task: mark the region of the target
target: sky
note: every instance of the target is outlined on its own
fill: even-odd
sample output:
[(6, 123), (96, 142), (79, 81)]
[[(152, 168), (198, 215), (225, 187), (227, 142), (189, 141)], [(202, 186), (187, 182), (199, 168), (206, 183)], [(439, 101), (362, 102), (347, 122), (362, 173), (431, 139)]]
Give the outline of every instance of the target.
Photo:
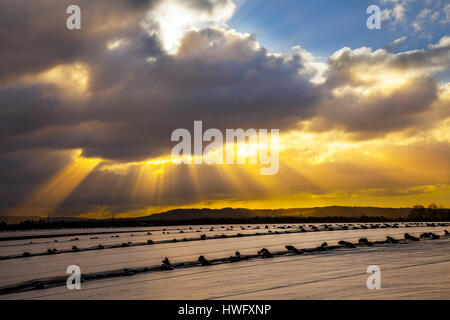
[[(271, 51), (285, 52), (299, 44), (315, 54), (326, 58), (341, 48), (347, 46), (353, 48), (367, 46), (376, 49), (384, 48), (395, 40), (406, 36), (406, 40), (393, 51), (397, 52), (401, 50), (426, 48), (430, 42), (436, 42), (442, 37), (448, 34), (449, 26), (442, 22), (446, 20), (446, 1), (404, 1), (348, 0), (330, 1), (326, 0), (310, 1), (297, 1), (293, 0), (279, 1), (256, 0), (254, 1), (238, 1), (235, 13), (228, 23), (229, 26), (241, 32), (250, 32), (258, 35), (258, 40)], [(366, 26), (366, 21), (369, 15), (365, 10), (372, 4), (379, 5), (384, 17), (380, 30), (369, 30)], [(402, 8), (396, 16), (391, 13), (396, 7)]]
[[(321, 0), (317, 1), (229, 0), (119, 0), (76, 1), (81, 10), (81, 30), (68, 30), (66, 8), (73, 2), (64, 0), (7, 0), (0, 3), (0, 199), (0, 215), (52, 215), (103, 218), (140, 216), (176, 208), (220, 208), (224, 207), (275, 208), (310, 207), (334, 205), (400, 207), (434, 203), (450, 208), (450, 3), (438, 0)], [(180, 164), (171, 157), (171, 133), (179, 127), (193, 131), (194, 120), (202, 121), (204, 129), (279, 129), (279, 171), (273, 175), (262, 176), (256, 164)], [(381, 29), (368, 29), (366, 8), (373, 4), (379, 5), (381, 13)], [(243, 149), (242, 154), (250, 156), (259, 150), (260, 144), (255, 144)]]

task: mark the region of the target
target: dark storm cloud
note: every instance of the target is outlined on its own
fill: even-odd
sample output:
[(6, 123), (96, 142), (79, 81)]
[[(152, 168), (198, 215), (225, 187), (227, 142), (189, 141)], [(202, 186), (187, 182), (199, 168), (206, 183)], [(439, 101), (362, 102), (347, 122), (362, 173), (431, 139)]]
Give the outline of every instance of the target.
[[(373, 51), (367, 47), (354, 50), (344, 48), (335, 53), (328, 61), (329, 69), (326, 74), (327, 81), (324, 85), (330, 93), (317, 109), (316, 117), (311, 128), (320, 131), (325, 131), (336, 128), (352, 133), (360, 139), (369, 139), (416, 126), (432, 126), (436, 119), (434, 115), (437, 111), (445, 118), (448, 114), (443, 114), (441, 110), (433, 109), (432, 104), (438, 101), (440, 87), (437, 80), (431, 76), (433, 72), (445, 70), (450, 67), (450, 42), (448, 37), (443, 37), (438, 45), (432, 45), (426, 50), (416, 50), (395, 54), (389, 53), (384, 50)], [(369, 90), (366, 94), (360, 94), (363, 87)], [(339, 95), (334, 90), (344, 89)], [(389, 86), (389, 80), (394, 82)]]
[(57, 123), (63, 124), (66, 120), (70, 120), (71, 118), (64, 117), (68, 114), (67, 110), (60, 112), (57, 110), (61, 108), (60, 102), (56, 98), (42, 96), (42, 86), (37, 85), (26, 87), (21, 86), (0, 90), (0, 136), (4, 139), (12, 135), (24, 134), (45, 126)]
[(16, 0), (6, 0), (0, 2), (0, 64), (0, 81), (5, 81), (23, 74), (38, 72), (49, 68), (54, 65), (87, 59), (104, 47), (106, 40), (130, 34), (139, 27), (137, 22), (144, 16), (147, 9), (151, 8), (155, 1), (139, 1), (117, 0), (112, 2), (104, 0), (95, 1), (85, 0), (76, 1), (81, 8), (82, 18), (82, 31), (69, 31), (66, 27), (66, 8), (74, 2), (67, 0), (42, 0), (38, 1)]
[(1, 155), (0, 158), (0, 211), (2, 206), (16, 205), (25, 199), (23, 198), (35, 190), (37, 185), (41, 185), (72, 161), (70, 152), (43, 150), (29, 150)]
[[(193, 32), (186, 36), (177, 56), (162, 56), (152, 63), (144, 63), (134, 70), (129, 81), (123, 82), (120, 88), (107, 95), (96, 95), (90, 102), (90, 109), (100, 120), (111, 124), (111, 139), (123, 139), (128, 135), (136, 143), (142, 144), (143, 157), (149, 155), (149, 146), (170, 148), (169, 138), (172, 131), (177, 128), (191, 128), (194, 120), (203, 120), (206, 127), (225, 128), (249, 127), (262, 128), (277, 128), (291, 126), (300, 118), (304, 117), (309, 113), (312, 106), (320, 97), (320, 90), (309, 82), (309, 78), (298, 74), (303, 68), (301, 57), (296, 56), (289, 61), (269, 55), (264, 48), (254, 50), (255, 41), (250, 38), (232, 37), (216, 30), (207, 29), (200, 32)], [(215, 46), (210, 47), (210, 42), (217, 42)], [(97, 156), (106, 156), (102, 152)], [(207, 46), (207, 52), (202, 51)]]
[[(449, 49), (446, 44), (433, 47), (428, 50), (395, 55), (345, 50), (329, 60), (330, 68), (325, 85), (316, 85), (309, 82), (314, 75), (306, 73), (308, 61), (300, 53), (289, 57), (271, 55), (251, 37), (216, 29), (206, 29), (188, 33), (183, 39), (177, 55), (165, 55), (156, 36), (149, 34), (138, 24), (156, 1), (120, 1), (111, 6), (103, 2), (81, 2), (83, 22), (82, 31), (66, 31), (64, 11), (67, 1), (42, 1), (36, 7), (8, 0), (0, 18), (5, 25), (0, 41), (7, 50), (0, 59), (6, 68), (2, 74), (5, 81), (23, 74), (45, 70), (61, 63), (81, 62), (88, 66), (90, 77), (88, 99), (79, 102), (78, 109), (55, 97), (49, 98), (35, 86), (2, 90), (0, 100), (7, 102), (2, 118), (3, 128), (0, 149), (5, 152), (34, 148), (49, 148), (58, 149), (83, 148), (86, 156), (126, 161), (139, 160), (169, 152), (171, 147), (170, 134), (176, 128), (191, 128), (193, 120), (202, 120), (206, 128), (294, 128), (298, 121), (319, 115), (327, 126), (337, 125), (349, 131), (389, 131), (404, 128), (436, 98), (437, 85), (432, 78), (419, 79), (386, 97), (369, 101), (365, 107), (358, 107), (360, 101), (351, 95), (340, 98), (329, 94), (334, 87), (356, 84), (351, 71), (355, 66), (380, 64), (395, 68), (410, 68), (416, 65), (435, 67), (447, 62)], [(203, 11), (224, 3), (220, 1), (190, 1), (191, 5)], [(107, 51), (106, 42), (114, 39), (123, 39), (124, 44), (115, 50)]]
[[(332, 128), (338, 128), (348, 132), (353, 133), (360, 139), (368, 139), (384, 135), (387, 133), (407, 128), (429, 121), (426, 112), (430, 111), (430, 106), (437, 98), (438, 86), (435, 79), (427, 77), (422, 77), (411, 80), (400, 89), (381, 96), (376, 94), (363, 98), (358, 94), (351, 93), (330, 99), (321, 106), (317, 114), (318, 120), (316, 121), (314, 129), (321, 131), (326, 131)], [(333, 113), (333, 117), (329, 116)]]
[[(311, 113), (311, 109), (321, 96), (321, 90), (310, 82), (311, 75), (301, 75), (305, 62), (299, 54), (288, 59), (271, 55), (263, 48), (259, 48), (254, 38), (212, 29), (192, 32), (185, 37), (177, 56), (165, 55), (159, 50), (154, 38), (146, 36), (142, 31), (134, 38), (127, 38), (124, 46), (110, 52), (103, 48), (89, 59), (97, 59), (89, 64), (91, 78), (90, 92), (91, 96), (79, 109), (67, 108), (67, 112), (57, 115), (67, 121), (49, 121), (48, 111), (32, 114), (36, 119), (32, 127), (36, 132), (29, 136), (19, 135), (0, 140), (0, 147), (6, 151), (17, 151), (19, 147), (33, 148), (83, 148), (86, 156), (123, 160), (139, 160), (169, 152), (172, 145), (170, 135), (173, 130), (181, 127), (190, 128), (195, 120), (203, 120), (206, 127), (227, 128), (285, 128), (294, 126), (296, 122)], [(24, 95), (22, 100), (15, 99), (18, 105), (32, 104), (37, 97)], [(70, 126), (64, 126), (68, 121), (77, 122)], [(149, 56), (157, 60), (147, 62)], [(14, 133), (20, 133), (18, 124)]]

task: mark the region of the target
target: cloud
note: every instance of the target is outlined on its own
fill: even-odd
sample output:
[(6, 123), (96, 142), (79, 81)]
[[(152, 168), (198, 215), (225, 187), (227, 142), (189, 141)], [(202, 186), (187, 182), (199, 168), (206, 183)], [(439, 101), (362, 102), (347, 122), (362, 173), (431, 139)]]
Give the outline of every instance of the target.
[(325, 84), (332, 93), (321, 103), (315, 118), (309, 125), (316, 130), (327, 130), (331, 127), (337, 127), (343, 130), (356, 133), (362, 139), (408, 128), (422, 122), (425, 116), (427, 120), (434, 111), (432, 105), (439, 97), (439, 86), (436, 80), (432, 77), (433, 73), (449, 69), (450, 62), (450, 48), (447, 37), (443, 37), (438, 44), (430, 45), (428, 50), (417, 50), (402, 52), (394, 54), (381, 49), (374, 51), (365, 47), (353, 50), (349, 48), (344, 48), (334, 53), (329, 60), (329, 68), (325, 75), (327, 79)]
[[(231, 0), (170, 0), (166, 1), (158, 0), (116, 0), (112, 6), (109, 1), (103, 0), (96, 1), (82, 0), (77, 2), (81, 9), (81, 31), (70, 32), (66, 28), (66, 8), (73, 3), (68, 0), (43, 0), (31, 5), (25, 0), (8, 0), (0, 2), (0, 18), (2, 29), (0, 40), (1, 53), (0, 66), (2, 72), (0, 76), (0, 84), (7, 77), (18, 76), (29, 73), (34, 73), (45, 70), (55, 64), (73, 63), (79, 60), (88, 60), (92, 62), (99, 59), (98, 55), (104, 48), (106, 42), (115, 39), (133, 37), (142, 30), (142, 24), (148, 23), (149, 15), (166, 6), (181, 7), (180, 15), (173, 11), (174, 15), (167, 14), (163, 17), (169, 19), (171, 23), (179, 21), (189, 9), (190, 15), (203, 22), (213, 22), (217, 20), (223, 21), (234, 11), (234, 5)], [(157, 26), (153, 26), (154, 30), (147, 28), (150, 34), (158, 33)], [(169, 28), (170, 24), (163, 26)], [(180, 27), (192, 27), (190, 25)]]
[[(251, 36), (221, 29), (208, 29), (188, 32), (182, 41), (177, 55), (170, 55), (160, 51), (153, 37), (145, 35), (144, 30), (134, 38), (129, 37), (127, 45), (111, 51), (102, 45), (93, 55), (94, 63), (88, 59), (81, 61), (88, 65), (89, 75), (88, 98), (73, 105), (62, 100), (56, 95), (51, 95), (54, 107), (47, 106), (48, 96), (47, 87), (42, 84), (40, 93), (30, 84), (25, 87), (13, 85), (2, 91), (4, 99), (9, 99), (10, 109), (22, 115), (15, 105), (30, 106), (41, 100), (43, 107), (42, 113), (35, 113), (32, 126), (24, 128), (17, 122), (0, 141), (0, 147), (5, 152), (15, 151), (19, 148), (82, 148), (87, 156), (127, 160), (148, 158), (170, 150), (169, 138), (172, 131), (180, 127), (191, 127), (194, 120), (202, 119), (207, 126), (220, 128), (249, 127), (275, 128), (294, 126), (297, 120), (307, 116), (321, 96), (321, 89), (310, 81), (314, 75), (305, 67), (309, 62), (300, 54), (294, 54), (288, 57), (271, 55)], [(155, 56), (155, 60), (148, 61), (148, 55)], [(15, 97), (10, 92), (23, 91)], [(40, 78), (36, 76), (35, 86), (40, 83)], [(278, 117), (272, 117), (275, 109)], [(30, 137), (19, 133), (30, 133)], [(31, 96), (28, 90), (34, 90)], [(12, 116), (12, 112), (3, 110)]]
[(386, 51), (391, 52), (395, 50), (404, 44), (407, 38), (408, 37), (404, 36), (403, 37), (396, 39), (391, 43), (386, 46), (385, 49)]
[(380, 49), (373, 52), (371, 48), (364, 47), (353, 50), (347, 47), (345, 47), (335, 52), (330, 58), (329, 63), (332, 71), (339, 71), (342, 77), (344, 72), (349, 72), (353, 69), (365, 65), (373, 69), (381, 67), (390, 68), (395, 70), (421, 72), (419, 73), (428, 74), (433, 72), (446, 70), (450, 64), (450, 48), (449, 37), (445, 36), (440, 39), (438, 43), (429, 45), (428, 50), (421, 49), (402, 52), (395, 54), (386, 52), (386, 50)]
[[(2, 56), (1, 62), (18, 68), (8, 67), (2, 75), (4, 82), (0, 95), (6, 106), (3, 110), (5, 124), (0, 146), (3, 152), (12, 152), (32, 148), (68, 149), (81, 148), (87, 156), (124, 161), (140, 160), (167, 153), (170, 148), (168, 140), (171, 131), (180, 127), (191, 127), (193, 120), (202, 119), (208, 127), (226, 128), (241, 127), (293, 129), (299, 121), (314, 118), (327, 118), (328, 106), (346, 102), (345, 112), (371, 110), (366, 116), (378, 121), (396, 112), (387, 113), (385, 109), (394, 103), (401, 103), (395, 110), (405, 113), (384, 128), (376, 125), (350, 126), (341, 121), (340, 125), (349, 130), (357, 129), (373, 133), (376, 126), (380, 132), (401, 129), (408, 125), (436, 99), (437, 85), (429, 74), (449, 68), (449, 47), (446, 38), (424, 50), (416, 50), (392, 54), (382, 50), (373, 51), (367, 48), (338, 50), (327, 62), (317, 62), (313, 55), (299, 46), (289, 55), (273, 55), (261, 46), (253, 36), (217, 27), (184, 30), (176, 54), (166, 52), (156, 28), (154, 34), (140, 24), (148, 20), (148, 14), (160, 11), (162, 3), (156, 1), (132, 2), (124, 1), (103, 13), (101, 4), (89, 6), (91, 2), (81, 3), (82, 11), (87, 13), (80, 36), (63, 28), (56, 28), (56, 18), (39, 20), (33, 30), (17, 28), (25, 42), (16, 43), (8, 36), (2, 36), (0, 40), (11, 53)], [(234, 8), (233, 4), (225, 1), (193, 1), (183, 4), (180, 10), (200, 10), (208, 20), (222, 22)], [(50, 48), (55, 39), (64, 39), (55, 51), (35, 52), (36, 42), (42, 43), (38, 48)], [(33, 18), (34, 11), (24, 11), (22, 22)], [(20, 23), (20, 17), (17, 13), (18, 22), (2, 16), (14, 28)], [(377, 92), (388, 86), (393, 91), (378, 97)], [(49, 10), (56, 10), (48, 0), (39, 5)], [(20, 7), (19, 2), (11, 10), (13, 17)], [(394, 41), (393, 45), (402, 44), (404, 37)], [(365, 90), (366, 96), (358, 98), (360, 90)], [(119, 26), (112, 23), (122, 15)], [(73, 100), (66, 96), (79, 87), (78, 92), (72, 92)], [(11, 52), (34, 53), (22, 56)], [(411, 102), (409, 109), (403, 105)]]
[(31, 4), (24, 0), (7, 0), (0, 3), (0, 20), (2, 24), (2, 32), (0, 38), (1, 53), (0, 66), (1, 70), (0, 81), (6, 81), (24, 74), (35, 73), (48, 69), (56, 64), (72, 63), (82, 59), (92, 59), (94, 54), (111, 38), (125, 36), (135, 32), (139, 27), (134, 21), (141, 19), (147, 10), (153, 6), (155, 1), (131, 1), (121, 0), (115, 1), (113, 6), (107, 1), (97, 1), (81, 0), (76, 3), (81, 7), (82, 21), (82, 31), (71, 32), (66, 29), (66, 7), (73, 3), (67, 0), (58, 1), (46, 0)]
[[(20, 203), (20, 196), (40, 186), (57, 172), (70, 167), (72, 161), (88, 158), (102, 159), (100, 165), (91, 171), (64, 202), (73, 208), (92, 205), (126, 207), (131, 198), (143, 208), (149, 205), (171, 205), (225, 198), (268, 196), (274, 193), (314, 192), (321, 193), (328, 191), (318, 181), (336, 174), (332, 187), (367, 188), (371, 185), (390, 182), (381, 174), (370, 175), (371, 169), (341, 159), (343, 164), (331, 161), (350, 143), (377, 140), (392, 134), (412, 134), (438, 126), (443, 133), (447, 127), (449, 87), (437, 81), (433, 74), (448, 70), (450, 62), (450, 38), (446, 37), (424, 49), (394, 53), (388, 52), (404, 43), (406, 37), (396, 39), (387, 50), (375, 50), (365, 47), (354, 49), (345, 47), (336, 51), (325, 63), (299, 45), (287, 54), (272, 54), (260, 45), (255, 36), (229, 29), (226, 25), (235, 8), (230, 0), (152, 1), (117, 1), (113, 7), (105, 1), (79, 1), (82, 11), (82, 31), (71, 31), (65, 28), (65, 7), (70, 2), (43, 0), (32, 5), (20, 0), (0, 2), (0, 48), (0, 125), (0, 175), (2, 179), (3, 203), (14, 205)], [(304, 150), (284, 156), (288, 165), (281, 170), (279, 178), (266, 182), (254, 181), (251, 170), (243, 168), (221, 171), (214, 167), (202, 167), (197, 174), (201, 183), (194, 185), (192, 168), (184, 166), (173, 169), (142, 165), (149, 159), (167, 156), (171, 150), (170, 133), (177, 128), (191, 128), (194, 120), (202, 120), (206, 128), (278, 128), (287, 133), (303, 129), (317, 138), (326, 133), (343, 134), (342, 140), (328, 149)], [(354, 171), (368, 177), (352, 186), (345, 183)], [(315, 172), (316, 178), (295, 169), (303, 165)], [(426, 184), (425, 179), (403, 184), (398, 177), (398, 187), (409, 187), (416, 183)], [(402, 10), (391, 12), (393, 19), (403, 19)], [(169, 176), (178, 183), (161, 182), (163, 175)], [(447, 142), (438, 140), (437, 135), (432, 137), (445, 150)], [(314, 165), (319, 165), (327, 174), (316, 171)], [(182, 12), (187, 20), (177, 21)], [(105, 170), (113, 165), (122, 170)], [(43, 20), (38, 12), (47, 12)], [(171, 29), (173, 21), (181, 22)]]
[(419, 39), (426, 39), (429, 41), (433, 40), (434, 35), (443, 35), (436, 31), (438, 24), (445, 25), (450, 19), (450, 6), (442, 1), (422, 1), (400, 0), (379, 0), (380, 3), (384, 9), (382, 11), (382, 25), (386, 24), (392, 28), (389, 29), (393, 30), (399, 28), (405, 31), (413, 31), (413, 36), (418, 36)]
[(194, 1), (166, 0), (159, 3), (154, 10), (151, 10), (142, 24), (150, 35), (156, 34), (160, 39), (165, 50), (172, 54), (176, 53), (180, 45), (181, 40), (186, 33), (190, 31), (214, 27), (224, 27), (226, 22), (231, 17), (235, 9), (234, 3), (230, 0), (200, 0)]
[(406, 19), (406, 13), (408, 2), (407, 0), (397, 1), (399, 0), (381, 0), (381, 4), (386, 5), (391, 5), (391, 8), (386, 8), (381, 11), (381, 21), (382, 25), (386, 23), (390, 23), (394, 27), (399, 24), (405, 23)]
[(443, 14), (444, 12), (443, 19), (441, 21), (442, 24), (446, 24), (450, 23), (450, 4), (446, 4), (444, 8), (443, 9)]

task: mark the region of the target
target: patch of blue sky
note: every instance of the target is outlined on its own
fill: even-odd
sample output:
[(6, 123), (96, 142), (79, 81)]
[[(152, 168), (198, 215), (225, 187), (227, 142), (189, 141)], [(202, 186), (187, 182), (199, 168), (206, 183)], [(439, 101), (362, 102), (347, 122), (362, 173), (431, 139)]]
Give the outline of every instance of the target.
[[(425, 48), (431, 43), (436, 43), (442, 37), (449, 34), (450, 23), (443, 23), (446, 15), (442, 8), (449, 2), (444, 1), (404, 0), (316, 0), (312, 1), (286, 0), (235, 0), (237, 7), (235, 14), (228, 22), (229, 26), (237, 31), (255, 34), (259, 42), (271, 52), (289, 52), (293, 46), (299, 45), (319, 57), (324, 58), (343, 47), (358, 48), (364, 46), (374, 49), (387, 48), (394, 52)], [(402, 6), (404, 19), (396, 19), (392, 17), (387, 21), (383, 21), (380, 30), (369, 30), (366, 25), (366, 21), (369, 16), (366, 12), (367, 7), (372, 4), (379, 5), (381, 10), (392, 11), (396, 5)], [(396, 46), (389, 46), (395, 39), (407, 38)], [(421, 14), (425, 8), (425, 14), (422, 19)]]

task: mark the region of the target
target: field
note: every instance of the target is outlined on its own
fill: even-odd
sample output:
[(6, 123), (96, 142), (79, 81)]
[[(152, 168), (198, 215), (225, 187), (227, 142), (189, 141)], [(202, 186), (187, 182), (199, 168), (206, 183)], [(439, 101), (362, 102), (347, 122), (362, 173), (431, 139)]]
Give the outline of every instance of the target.
[[(0, 235), (0, 239), (15, 237), (15, 239), (0, 242), (0, 299), (450, 299), (450, 236), (444, 236), (444, 230), (449, 228), (447, 223), (390, 223), (368, 224), (354, 223), (350, 224), (228, 225), (132, 228), (124, 229), (76, 229), (51, 231), (5, 232)], [(70, 264), (81, 267), (82, 276), (89, 276), (79, 290), (69, 290), (65, 285), (66, 269)], [(381, 289), (369, 290), (365, 282), (369, 276), (366, 272), (368, 265), (378, 265), (381, 270)], [(437, 240), (425, 239), (418, 241), (403, 240), (405, 233), (418, 237), (426, 231), (441, 236)], [(165, 257), (169, 259), (175, 270), (160, 271), (161, 262)], [(256, 252), (265, 247), (273, 254), (273, 258), (264, 258)], [(213, 264), (203, 266), (196, 261), (201, 254)], [(301, 254), (286, 250), (286, 244), (302, 250)], [(354, 248), (337, 244), (341, 240), (356, 244)], [(398, 239), (399, 243), (386, 243), (386, 235)], [(359, 238), (365, 238), (374, 245), (358, 244)], [(240, 253), (240, 259), (235, 254), (236, 250)], [(50, 253), (47, 249), (57, 249)], [(9, 292), (1, 290), (9, 287)]]

